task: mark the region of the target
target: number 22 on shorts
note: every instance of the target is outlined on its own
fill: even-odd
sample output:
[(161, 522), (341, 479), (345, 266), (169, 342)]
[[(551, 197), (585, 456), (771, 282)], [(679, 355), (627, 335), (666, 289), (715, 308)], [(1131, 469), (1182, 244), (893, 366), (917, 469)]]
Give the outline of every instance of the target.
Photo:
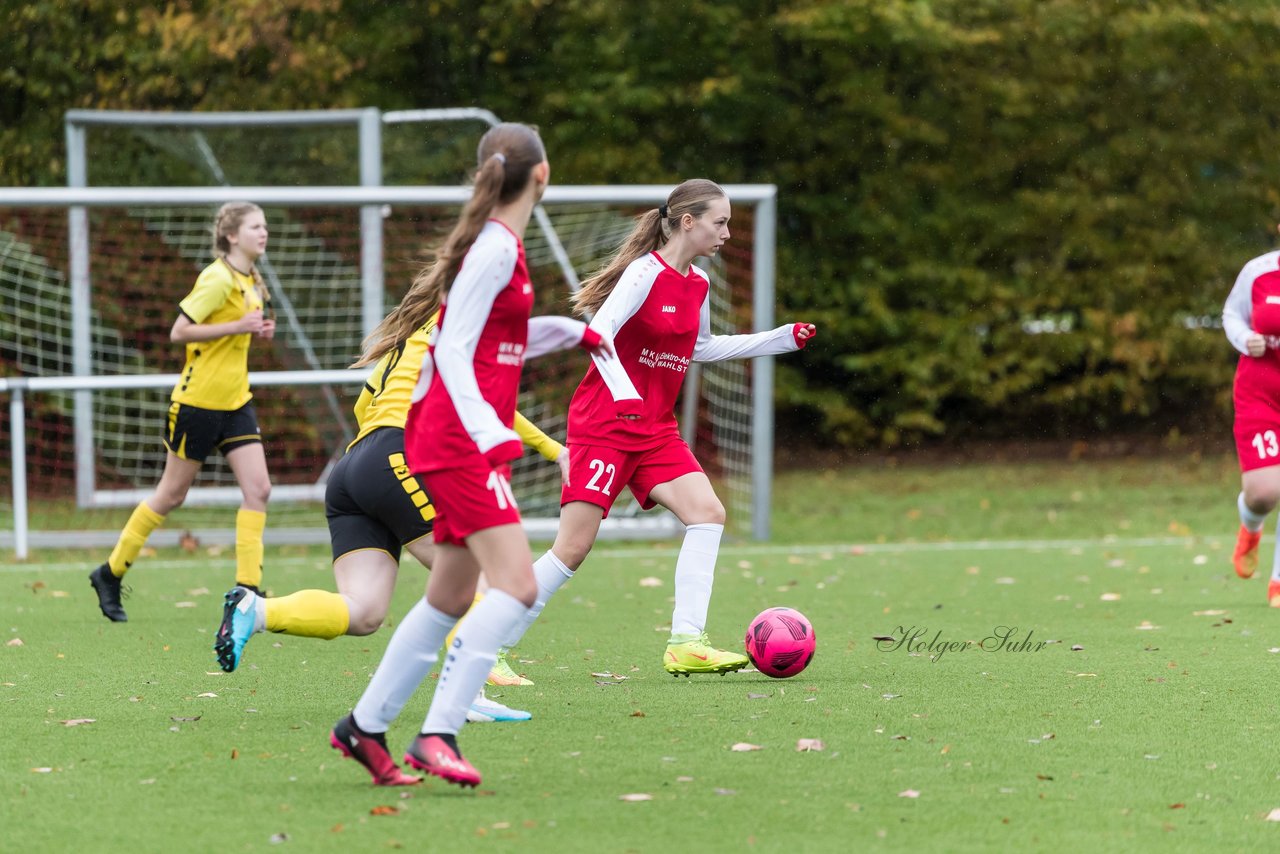
[[(616, 473), (615, 465), (611, 463), (606, 464), (599, 459), (591, 459), (587, 466), (594, 472), (585, 488), (595, 491), (599, 491), (607, 496), (611, 496), (611, 489)], [(601, 478), (608, 477), (604, 484), (600, 485)]]
[(1251, 442), (1257, 452), (1260, 459), (1264, 459), (1280, 455), (1280, 442), (1275, 431), (1271, 430), (1254, 434)]

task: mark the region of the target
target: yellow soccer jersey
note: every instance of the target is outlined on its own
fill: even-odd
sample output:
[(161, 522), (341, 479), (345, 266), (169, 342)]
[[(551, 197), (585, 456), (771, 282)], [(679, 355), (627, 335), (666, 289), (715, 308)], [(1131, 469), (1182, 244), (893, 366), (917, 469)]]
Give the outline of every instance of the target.
[[(238, 409), (250, 400), (247, 360), (251, 333), (230, 335), (207, 341), (191, 342), (186, 345), (186, 360), (181, 377), (171, 396), (172, 401), (206, 409), (228, 411)], [(179, 309), (192, 321), (199, 324), (216, 324), (234, 321), (251, 311), (263, 309), (263, 299), (251, 274), (242, 274), (220, 259), (202, 270), (191, 292), (180, 302)]]
[[(423, 359), (428, 349), (430, 336), (438, 318), (438, 312), (402, 344), (386, 353), (375, 365), (366, 381), (354, 408), (359, 430), (348, 449), (374, 430), (383, 427), (405, 428), (413, 390), (417, 383)], [(562, 449), (560, 443), (548, 436), (517, 411), (514, 422), (514, 429), (524, 443), (551, 461), (555, 461)]]

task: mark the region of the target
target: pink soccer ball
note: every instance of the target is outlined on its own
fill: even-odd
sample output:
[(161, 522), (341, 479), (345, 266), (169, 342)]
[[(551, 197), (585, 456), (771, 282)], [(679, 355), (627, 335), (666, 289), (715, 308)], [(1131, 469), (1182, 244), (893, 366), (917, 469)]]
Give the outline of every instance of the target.
[(815, 651), (816, 641), (812, 626), (806, 617), (794, 609), (783, 607), (774, 607), (763, 611), (751, 621), (745, 637), (746, 653), (754, 665), (761, 673), (774, 678), (789, 678), (805, 670), (812, 659)]

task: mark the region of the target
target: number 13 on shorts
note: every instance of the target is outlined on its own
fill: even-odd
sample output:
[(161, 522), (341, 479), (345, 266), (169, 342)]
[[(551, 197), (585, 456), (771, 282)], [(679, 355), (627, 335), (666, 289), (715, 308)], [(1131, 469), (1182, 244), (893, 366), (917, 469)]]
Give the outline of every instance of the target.
[(1274, 430), (1267, 430), (1253, 434), (1251, 442), (1260, 459), (1274, 458), (1280, 455), (1280, 443)]

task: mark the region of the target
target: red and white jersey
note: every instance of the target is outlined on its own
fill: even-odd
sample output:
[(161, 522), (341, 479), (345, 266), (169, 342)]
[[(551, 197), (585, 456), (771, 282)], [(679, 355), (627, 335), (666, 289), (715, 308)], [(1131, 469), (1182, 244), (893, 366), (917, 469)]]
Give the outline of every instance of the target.
[(534, 295), (521, 240), (498, 220), (490, 220), (470, 247), (441, 309), (435, 335), (423, 362), (405, 425), (406, 462), (412, 472), (435, 471), (473, 464), (477, 454), (495, 466), (521, 456), (521, 440), (512, 428), (523, 360), (580, 344), (586, 324), (563, 317), (530, 318)]
[[(790, 352), (799, 349), (790, 323), (770, 331), (740, 335), (712, 335), (710, 329), (710, 288), (708, 274), (693, 265), (684, 276), (653, 252), (635, 260), (628, 266), (590, 324), (592, 329), (613, 340), (617, 359), (592, 358), (592, 363), (571, 400), (568, 422), (568, 442), (601, 445), (627, 450), (645, 450), (679, 437), (674, 407), (690, 362), (710, 362)], [(638, 419), (622, 419), (620, 415), (640, 415)]]
[[(1280, 413), (1280, 251), (1274, 251), (1253, 259), (1246, 264), (1238, 276), (1223, 308), (1223, 329), (1232, 344), (1240, 353), (1235, 380), (1234, 399), (1237, 420), (1274, 419), (1276, 413)], [(1265, 337), (1267, 350), (1260, 358), (1247, 355), (1246, 339), (1255, 332)]]

